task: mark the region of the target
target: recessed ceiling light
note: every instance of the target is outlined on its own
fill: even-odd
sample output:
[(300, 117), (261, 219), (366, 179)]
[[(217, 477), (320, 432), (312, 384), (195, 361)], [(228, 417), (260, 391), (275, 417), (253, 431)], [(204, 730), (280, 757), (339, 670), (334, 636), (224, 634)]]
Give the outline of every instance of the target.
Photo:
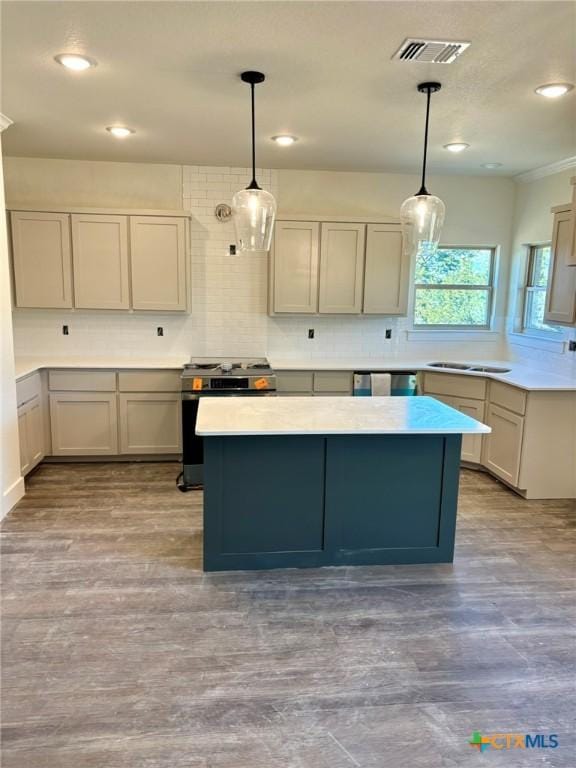
[(502, 167), (503, 164), (499, 162), (489, 162), (481, 164), (483, 165), (481, 166), (486, 169), (495, 169), (501, 167)]
[(54, 58), (58, 63), (71, 70), (77, 71), (81, 71), (97, 66), (97, 62), (95, 60), (85, 56), (77, 54), (57, 54)]
[(298, 140), (297, 137), (290, 135), (278, 135), (272, 137), (272, 140), (281, 146), (290, 146)]
[(462, 142), (455, 142), (453, 143), (449, 143), (443, 146), (445, 149), (451, 152), (456, 153), (462, 152), (470, 146), (469, 144)]
[(534, 90), (538, 94), (550, 98), (557, 98), (563, 96), (574, 88), (574, 85), (569, 83), (551, 83), (539, 86)]
[(132, 134), (136, 133), (134, 130), (127, 127), (121, 126), (110, 126), (105, 129), (117, 138), (125, 138)]

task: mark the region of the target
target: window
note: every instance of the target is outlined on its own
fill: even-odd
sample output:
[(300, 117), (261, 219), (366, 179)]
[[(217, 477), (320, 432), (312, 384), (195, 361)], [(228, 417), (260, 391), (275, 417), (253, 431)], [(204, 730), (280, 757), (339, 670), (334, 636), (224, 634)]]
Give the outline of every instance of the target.
[(522, 331), (529, 332), (561, 333), (560, 329), (547, 325), (544, 321), (546, 290), (550, 266), (551, 246), (547, 245), (530, 246), (529, 251), (526, 286), (525, 285)]
[(414, 318), (414, 328), (441, 328), (456, 329), (469, 328), (486, 329), (490, 327), (495, 260), (495, 248), (482, 248), (446, 247), (440, 246), (434, 254), (428, 255), (420, 251), (416, 258)]

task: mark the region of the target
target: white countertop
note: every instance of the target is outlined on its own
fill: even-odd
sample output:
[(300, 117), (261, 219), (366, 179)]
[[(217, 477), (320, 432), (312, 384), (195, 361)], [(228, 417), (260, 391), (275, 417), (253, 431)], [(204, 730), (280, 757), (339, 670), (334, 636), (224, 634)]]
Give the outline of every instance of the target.
[(189, 361), (190, 357), (142, 358), (102, 357), (47, 357), (26, 357), (16, 358), (15, 365), (16, 379), (22, 378), (38, 370), (45, 368), (56, 369), (78, 369), (82, 368), (87, 369), (182, 369), (185, 363)]
[[(432, 354), (428, 360), (401, 359), (389, 360), (383, 359), (351, 358), (316, 360), (270, 358), (271, 367), (277, 371), (313, 370), (370, 371), (426, 371), (467, 376), (479, 376), (504, 382), (529, 391), (576, 391), (576, 379), (569, 377), (525, 367), (507, 360), (454, 360), (460, 362), (511, 368), (510, 373), (500, 374), (434, 368), (429, 366), (428, 362), (435, 362)], [(47, 357), (21, 357), (16, 359), (16, 379), (20, 379), (42, 368), (101, 369), (181, 369), (188, 360), (188, 356), (158, 358), (116, 357)]]
[(482, 434), (491, 432), (489, 427), (430, 397), (385, 397), (355, 398), (347, 396), (317, 398), (304, 396), (300, 397), (204, 397), (200, 400), (195, 433), (202, 436), (291, 435), (448, 434)]
[(464, 360), (446, 358), (445, 362), (464, 362), (469, 364), (509, 368), (510, 373), (489, 373), (430, 367), (429, 362), (444, 361), (443, 357), (436, 358), (432, 354), (426, 361), (410, 359), (399, 360), (348, 358), (316, 361), (312, 360), (269, 358), (270, 364), (275, 371), (320, 370), (363, 371), (367, 372), (390, 371), (409, 371), (413, 372), (424, 371), (467, 376), (478, 376), (503, 382), (527, 390), (545, 390), (576, 391), (576, 379), (569, 377), (537, 370), (520, 365), (512, 361), (500, 360), (476, 360), (472, 358)]

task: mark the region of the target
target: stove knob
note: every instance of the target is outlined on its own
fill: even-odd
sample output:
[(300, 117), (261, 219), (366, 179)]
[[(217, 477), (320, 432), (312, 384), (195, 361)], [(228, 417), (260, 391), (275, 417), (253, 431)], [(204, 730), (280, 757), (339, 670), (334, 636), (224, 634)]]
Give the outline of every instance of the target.
[(221, 363), (220, 367), (223, 372), (229, 372), (231, 371), (233, 367), (231, 363), (225, 362)]

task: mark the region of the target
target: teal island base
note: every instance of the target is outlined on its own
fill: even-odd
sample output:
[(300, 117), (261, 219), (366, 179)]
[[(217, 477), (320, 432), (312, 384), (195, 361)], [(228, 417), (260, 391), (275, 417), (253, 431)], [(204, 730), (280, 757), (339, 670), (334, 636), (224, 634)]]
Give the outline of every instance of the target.
[(215, 571), (373, 564), (404, 564), (452, 562), (454, 548), (461, 441), (461, 434), (434, 434), (308, 436), (307, 435), (205, 437), (204, 571)]

